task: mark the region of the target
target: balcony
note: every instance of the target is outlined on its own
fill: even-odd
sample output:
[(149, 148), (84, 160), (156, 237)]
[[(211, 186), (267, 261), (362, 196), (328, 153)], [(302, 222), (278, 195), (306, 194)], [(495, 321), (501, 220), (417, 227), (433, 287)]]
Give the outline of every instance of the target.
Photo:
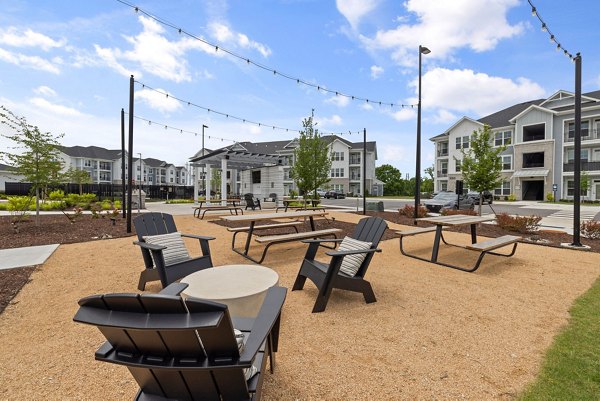
[(440, 149), (442, 150), (437, 150), (437, 157), (447, 157), (449, 154), (448, 149)]
[(438, 178), (442, 177), (446, 177), (448, 176), (447, 171), (447, 170), (443, 171), (438, 171), (436, 175)]
[[(593, 130), (586, 129), (582, 129), (581, 132), (581, 138), (582, 142), (584, 141), (595, 140), (599, 140), (600, 138), (600, 130), (598, 129), (591, 129)], [(574, 133), (572, 132), (568, 132), (565, 134), (564, 141), (565, 143), (574, 142)]]
[(359, 158), (350, 158), (349, 163), (351, 165), (360, 165), (361, 163), (361, 159)]
[(351, 174), (349, 178), (352, 181), (359, 181), (361, 179), (361, 175), (359, 174)]
[[(600, 171), (600, 161), (596, 161), (590, 162), (586, 161), (582, 161), (581, 164), (581, 171)], [(574, 163), (565, 163), (567, 164), (563, 164), (563, 172), (574, 172)]]

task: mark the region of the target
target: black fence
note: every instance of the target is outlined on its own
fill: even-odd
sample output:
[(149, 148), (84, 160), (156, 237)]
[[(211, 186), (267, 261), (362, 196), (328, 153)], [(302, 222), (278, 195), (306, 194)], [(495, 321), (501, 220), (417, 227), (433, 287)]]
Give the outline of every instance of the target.
[[(194, 192), (194, 186), (156, 185), (141, 185), (142, 189), (146, 194), (146, 199), (159, 199), (163, 200), (170, 199), (192, 199)], [(113, 201), (122, 199), (122, 186), (118, 184), (82, 184), (82, 193), (94, 193), (100, 201), (107, 199)], [(5, 195), (27, 195), (31, 192), (32, 183), (15, 183), (5, 182)], [(80, 194), (80, 188), (78, 184), (59, 184), (48, 190), (50, 191), (58, 189), (64, 190), (65, 194), (73, 193)], [(140, 187), (136, 185), (132, 188), (136, 190)]]

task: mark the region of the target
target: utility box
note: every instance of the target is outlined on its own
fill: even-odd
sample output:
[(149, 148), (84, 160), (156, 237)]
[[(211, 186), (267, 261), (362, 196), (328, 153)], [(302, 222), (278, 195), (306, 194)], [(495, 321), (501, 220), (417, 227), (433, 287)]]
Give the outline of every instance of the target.
[(366, 205), (366, 210), (369, 211), (384, 211), (384, 206), (383, 201), (380, 201), (376, 202), (367, 202)]
[(141, 190), (141, 197), (140, 194), (140, 190), (138, 189), (132, 189), (132, 209), (134, 209), (138, 208), (138, 203), (140, 209), (145, 209), (145, 203), (146, 195), (145, 191)]

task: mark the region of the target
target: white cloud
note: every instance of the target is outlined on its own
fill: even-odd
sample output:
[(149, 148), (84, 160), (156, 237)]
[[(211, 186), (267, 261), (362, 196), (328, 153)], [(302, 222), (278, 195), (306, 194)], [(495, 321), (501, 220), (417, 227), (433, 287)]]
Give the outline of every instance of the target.
[[(436, 108), (468, 114), (478, 117), (487, 115), (509, 105), (546, 96), (545, 91), (540, 85), (525, 78), (519, 78), (515, 80), (478, 73), (468, 69), (460, 70), (453, 70), (441, 68), (437, 68), (424, 73), (422, 84), (422, 106), (429, 109)], [(416, 88), (417, 84), (416, 80), (410, 84)]]
[(339, 107), (346, 107), (350, 102), (350, 98), (349, 98), (345, 96), (335, 95), (325, 100), (325, 103), (332, 104)]
[(47, 86), (38, 86), (40, 87), (34, 89), (34, 93), (36, 93), (36, 94), (48, 97), (55, 97), (57, 94), (54, 90)]
[(130, 68), (124, 66), (121, 62), (130, 62), (137, 63), (145, 71), (162, 78), (176, 82), (191, 81), (187, 60), (184, 57), (187, 51), (194, 49), (208, 51), (203, 43), (190, 37), (185, 37), (177, 41), (170, 41), (162, 35), (165, 30), (159, 23), (149, 18), (140, 15), (139, 20), (143, 27), (143, 31), (135, 37), (126, 36), (125, 39), (133, 46), (133, 50), (123, 51), (119, 49), (108, 49), (95, 45), (97, 55), (110, 67), (124, 75), (130, 75), (132, 72)]
[(33, 105), (39, 108), (58, 116), (77, 117), (82, 116), (81, 112), (73, 108), (57, 104), (54, 104), (43, 98), (36, 97), (28, 100)]
[(405, 121), (413, 119), (417, 118), (416, 117), (416, 112), (417, 111), (412, 108), (404, 107), (399, 110), (394, 112), (390, 112), (390, 114), (395, 120), (400, 121)]
[(35, 47), (40, 48), (45, 51), (48, 51), (53, 48), (63, 47), (66, 43), (66, 40), (62, 39), (57, 41), (43, 34), (28, 29), (23, 32), (19, 32), (17, 28), (13, 27), (9, 27), (7, 30), (0, 29), (0, 44), (3, 44), (15, 47)]
[(263, 57), (267, 57), (271, 54), (271, 50), (265, 45), (250, 39), (245, 34), (232, 31), (227, 25), (219, 22), (214, 22), (209, 25), (209, 29), (212, 37), (222, 43), (239, 47), (246, 49), (252, 49), (258, 51)]
[(336, 5), (338, 10), (349, 22), (353, 29), (356, 29), (359, 24), (361, 19), (366, 15), (377, 7), (379, 0), (336, 0)]
[(367, 102), (363, 103), (359, 106), (364, 110), (373, 110), (373, 106), (369, 103), (365, 103)]
[(380, 30), (372, 37), (360, 35), (360, 39), (370, 51), (383, 50), (392, 51), (392, 58), (400, 65), (410, 67), (416, 65), (418, 54), (415, 38), (419, 38), (419, 42), (428, 47), (432, 51), (426, 58), (446, 59), (457, 49), (467, 47), (477, 52), (492, 50), (500, 40), (513, 37), (523, 32), (525, 26), (522, 22), (511, 26), (506, 17), (508, 12), (511, 8), (519, 5), (520, 0), (497, 0), (493, 1), (467, 0), (441, 1), (435, 0), (409, 0), (404, 3), (407, 13), (415, 17), (417, 22), (413, 24), (403, 23), (404, 19), (399, 19), (400, 25), (393, 29), (387, 30)]
[(384, 70), (383, 68), (379, 66), (374, 65), (370, 67), (371, 77), (372, 79), (376, 79), (380, 77), (383, 74)]
[(60, 69), (55, 65), (51, 62), (38, 56), (30, 56), (19, 53), (10, 52), (4, 49), (0, 48), (0, 60), (16, 65), (20, 67), (27, 68), (49, 72), (55, 74), (60, 74)]
[(330, 117), (316, 118), (314, 119), (318, 129), (323, 132), (327, 131), (329, 126), (338, 126), (342, 125), (343, 121), (341, 117), (335, 114)]
[[(155, 91), (148, 89), (143, 89), (135, 92), (135, 98), (145, 103), (152, 108), (161, 112), (166, 113), (172, 112), (181, 108), (182, 107), (179, 101), (176, 100), (169, 96), (163, 95)], [(168, 93), (168, 92), (162, 89), (156, 89), (161, 92)]]
[(439, 109), (437, 113), (433, 118), (433, 121), (436, 123), (443, 124), (447, 124), (452, 123), (457, 121), (458, 117), (458, 116), (444, 109)]

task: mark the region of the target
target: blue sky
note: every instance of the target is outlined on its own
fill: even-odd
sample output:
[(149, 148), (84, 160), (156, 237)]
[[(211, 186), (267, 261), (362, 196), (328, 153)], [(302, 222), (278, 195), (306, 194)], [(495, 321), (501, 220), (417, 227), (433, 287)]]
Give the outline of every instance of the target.
[[(554, 47), (526, 0), (407, 0), (289, 0), (169, 1), (147, 0), (130, 3), (196, 37), (279, 72), (334, 91), (372, 100), (358, 101), (303, 85), (237, 59), (173, 28), (167, 27), (115, 0), (53, 1), (0, 0), (2, 11), (0, 18), (0, 103), (46, 131), (65, 134), (62, 144), (120, 148), (120, 109), (128, 109), (129, 75), (136, 76), (134, 116), (153, 121), (135, 120), (134, 152), (182, 165), (201, 147), (201, 125), (206, 124), (205, 143), (211, 149), (242, 141), (264, 141), (292, 139), (296, 133), (245, 123), (176, 101), (173, 96), (213, 110), (263, 124), (297, 130), (313, 108), (320, 133), (345, 133), (346, 140), (362, 142), (362, 129), (367, 128), (368, 140), (377, 140), (379, 164), (390, 164), (413, 177), (415, 173), (416, 108), (399, 106), (417, 103), (418, 47), (421, 43), (432, 51), (423, 57), (422, 105), (423, 168), (433, 164), (433, 147), (428, 139), (444, 131), (462, 116), (478, 118), (516, 103), (548, 96), (561, 89), (574, 91), (574, 64)], [(583, 92), (600, 89), (600, 32), (597, 21), (600, 5), (596, 0), (561, 2), (553, 0), (535, 0), (534, 5), (556, 38), (570, 52), (583, 54)], [(166, 93), (169, 97), (143, 87), (141, 83)], [(372, 101), (396, 104), (379, 106)], [(0, 139), (3, 149), (10, 143)]]

